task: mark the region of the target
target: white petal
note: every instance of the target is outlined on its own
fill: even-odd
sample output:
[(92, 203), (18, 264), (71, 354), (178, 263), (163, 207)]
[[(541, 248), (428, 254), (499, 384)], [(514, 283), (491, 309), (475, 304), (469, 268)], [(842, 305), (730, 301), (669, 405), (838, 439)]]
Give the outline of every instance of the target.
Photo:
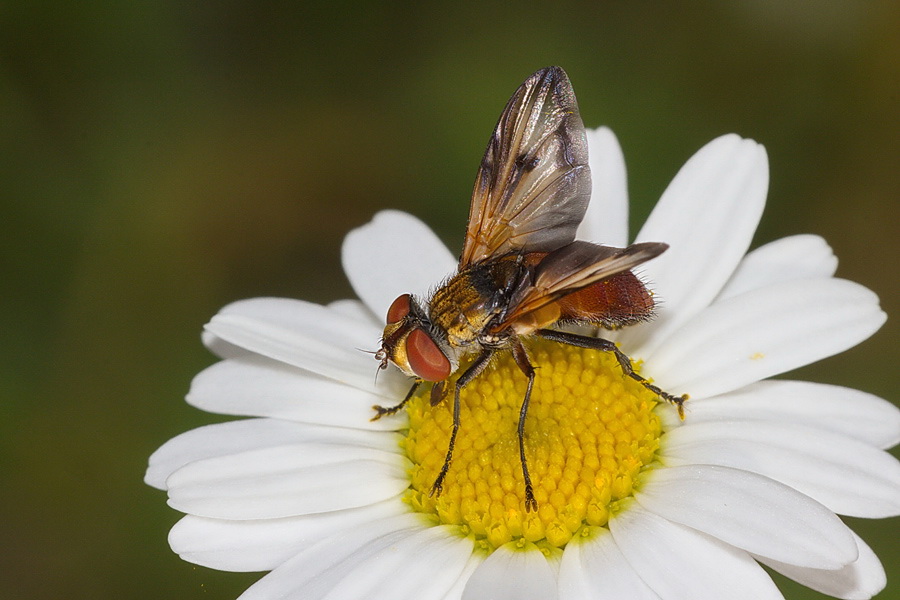
[(365, 443), (372, 447), (387, 448), (392, 441), (390, 435), (382, 434), (323, 428), (270, 419), (248, 419), (205, 426), (183, 433), (169, 440), (150, 457), (145, 482), (160, 489), (166, 489), (166, 480), (172, 472), (193, 461), (265, 447), (327, 438), (341, 440), (356, 444)]
[(451, 526), (437, 526), (427, 528), (397, 542), (380, 552), (372, 554), (366, 562), (344, 576), (325, 597), (331, 600), (342, 600), (384, 598), (395, 600), (441, 600), (454, 586), (458, 578), (466, 567), (473, 552), (472, 541), (463, 537)]
[(755, 142), (732, 134), (717, 138), (696, 153), (681, 169), (667, 189), (637, 237), (638, 242), (648, 241), (667, 242), (671, 247), (663, 254), (640, 268), (641, 274), (662, 301), (652, 327), (635, 327), (624, 330), (620, 339), (626, 350), (644, 356), (650, 352), (684, 322), (707, 306), (720, 291), (747, 250), (763, 210), (768, 184), (768, 164), (765, 149)]
[(240, 596), (240, 600), (313, 600), (325, 598), (337, 583), (359, 568), (363, 568), (374, 555), (388, 550), (394, 545), (426, 529), (421, 516), (413, 513), (407, 513), (400, 516), (368, 522), (360, 526), (344, 530), (316, 543), (306, 546), (301, 552), (260, 580)]
[(745, 552), (692, 529), (672, 523), (633, 504), (609, 520), (609, 528), (617, 545), (632, 567), (649, 586), (663, 599), (720, 600), (763, 600), (783, 598), (765, 571)]
[(469, 579), (474, 572), (481, 564), (485, 559), (484, 553), (479, 552), (473, 552), (470, 556), (466, 564), (454, 583), (441, 600), (461, 600), (466, 585)]
[(408, 487), (408, 460), (396, 453), (333, 443), (310, 442), (299, 444), (287, 444), (195, 461), (174, 472), (167, 480), (170, 506), (186, 513), (221, 519), (256, 519), (277, 518), (352, 508), (375, 503), (395, 496)]
[(206, 326), (206, 330), (221, 339), (267, 357), (320, 374), (326, 377), (364, 389), (372, 389), (377, 364), (364, 350), (376, 348), (381, 332), (378, 328), (347, 317), (320, 305), (297, 300), (265, 298), (240, 301), (224, 307)]
[(586, 131), (589, 151), (589, 161), (592, 183), (591, 199), (584, 219), (578, 229), (576, 238), (606, 245), (623, 247), (628, 244), (628, 197), (626, 168), (623, 154), (615, 134), (606, 127)]
[(622, 554), (609, 531), (603, 528), (597, 528), (590, 539), (575, 538), (566, 545), (559, 574), (560, 600), (659, 600), (659, 596), (641, 579)]
[(350, 232), (345, 238), (342, 250), (342, 259), (344, 270), (355, 292), (377, 317), (384, 318), (390, 305), (400, 294), (407, 293), (423, 296), (435, 285), (456, 270), (457, 262), (446, 247), (426, 225), (412, 215), (394, 210), (386, 210), (376, 214), (371, 222)]
[(220, 358), (224, 359), (241, 358), (254, 355), (255, 353), (240, 346), (228, 342), (222, 339), (210, 332), (205, 330), (201, 332), (202, 343), (214, 354)]
[(734, 273), (717, 298), (719, 300), (778, 282), (814, 278), (825, 278), (833, 276), (836, 270), (838, 261), (825, 240), (819, 236), (806, 234), (783, 238), (762, 246), (747, 254), (737, 267)]
[[(362, 323), (364, 327), (369, 328), (375, 326), (380, 330), (382, 317), (376, 317), (361, 301), (350, 299), (336, 300), (328, 304), (327, 308), (336, 314), (345, 316)], [(228, 342), (208, 331), (203, 331), (202, 337), (204, 345), (220, 358), (243, 358), (254, 353), (242, 347)], [(261, 302), (267, 299), (256, 299)]]
[(900, 442), (900, 409), (884, 399), (859, 390), (826, 384), (783, 380), (765, 380), (719, 396), (690, 400), (690, 423), (717, 422), (738, 419), (803, 424), (851, 437), (883, 449), (890, 448)]
[(515, 542), (510, 542), (496, 549), (476, 570), (469, 580), (463, 595), (463, 600), (553, 600), (557, 598), (557, 584), (556, 577), (546, 558), (535, 546), (530, 544), (524, 548), (518, 549)]
[(814, 499), (838, 514), (869, 518), (884, 518), (900, 514), (900, 463), (892, 456), (865, 443), (837, 434), (796, 424), (737, 420), (730, 422), (690, 424), (668, 432), (663, 443), (667, 464), (715, 464), (753, 472), (783, 483)]
[(786, 563), (819, 568), (839, 568), (857, 559), (856, 545), (849, 530), (836, 515), (817, 502), (789, 487), (762, 476), (740, 470), (709, 465), (691, 465), (654, 470), (634, 496), (642, 507), (664, 518), (693, 528), (715, 537), (733, 546)]
[(664, 389), (675, 394), (687, 392), (693, 397), (706, 397), (726, 392), (816, 361), (852, 347), (867, 338), (882, 325), (886, 317), (879, 307), (877, 296), (860, 285), (840, 279), (816, 279), (781, 283), (745, 293), (714, 304), (685, 324), (651, 355), (644, 355), (646, 372)]
[(368, 307), (361, 301), (354, 299), (342, 299), (328, 303), (327, 308), (335, 312), (365, 323), (373, 323), (379, 327), (383, 326), (381, 315), (374, 315)]
[(407, 422), (404, 412), (372, 422), (374, 404), (395, 405), (401, 396), (387, 398), (367, 390), (363, 390), (266, 358), (254, 355), (240, 359), (222, 361), (204, 370), (194, 378), (186, 400), (192, 405), (207, 411), (223, 414), (270, 417), (315, 424), (377, 430), (397, 430)]
[(808, 569), (780, 563), (764, 558), (758, 558), (762, 563), (809, 588), (831, 596), (848, 600), (868, 600), (883, 590), (886, 584), (886, 576), (883, 566), (873, 551), (854, 533), (859, 550), (859, 558), (853, 563), (839, 570)]
[(373, 521), (390, 518), (408, 512), (408, 508), (395, 498), (375, 504), (352, 509), (278, 519), (230, 520), (212, 519), (190, 515), (184, 517), (173, 527), (169, 535), (169, 544), (185, 561), (220, 570), (238, 572), (268, 571), (274, 569), (314, 543), (325, 538)]

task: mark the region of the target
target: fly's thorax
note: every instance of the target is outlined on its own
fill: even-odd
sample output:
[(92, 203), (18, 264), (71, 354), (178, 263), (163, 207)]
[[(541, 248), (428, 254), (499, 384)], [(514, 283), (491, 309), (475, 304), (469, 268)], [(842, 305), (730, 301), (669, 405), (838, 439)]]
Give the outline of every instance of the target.
[(456, 274), (435, 291), (429, 303), (429, 316), (434, 326), (445, 333), (448, 344), (453, 347), (463, 347), (475, 343), (487, 329), (492, 321), (507, 309), (510, 291), (514, 286), (521, 270), (514, 260), (506, 259), (475, 265)]
[(444, 332), (448, 343), (455, 348), (469, 345), (475, 341), (478, 334), (492, 316), (488, 309), (489, 299), (479, 293), (471, 284), (471, 279), (465, 272), (455, 276), (435, 292), (430, 303), (430, 317), (434, 326)]

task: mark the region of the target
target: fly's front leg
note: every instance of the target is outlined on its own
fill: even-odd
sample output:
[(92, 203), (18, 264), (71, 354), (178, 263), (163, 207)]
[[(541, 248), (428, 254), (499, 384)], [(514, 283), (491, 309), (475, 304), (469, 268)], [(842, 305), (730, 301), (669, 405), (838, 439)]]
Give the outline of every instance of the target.
[(448, 448), (442, 468), (431, 489), (430, 496), (439, 496), (442, 491), (444, 481), (450, 466), (456, 438), (460, 424), (460, 393), (463, 387), (473, 380), (476, 376), (480, 374), (488, 364), (493, 352), (485, 348), (479, 356), (457, 380), (454, 391), (453, 422), (452, 430)]
[(582, 348), (602, 350), (613, 353), (620, 365), (624, 374), (638, 382), (647, 389), (669, 403), (675, 405), (681, 420), (685, 418), (683, 405), (690, 397), (686, 394), (675, 396), (652, 384), (640, 375), (634, 371), (629, 357), (624, 353), (612, 342), (607, 339), (584, 336), (555, 330), (541, 329), (535, 334), (546, 339)]
[(512, 355), (517, 365), (528, 379), (526, 391), (520, 410), (517, 432), (521, 464), (525, 485), (525, 504), (526, 512), (537, 511), (537, 503), (533, 491), (533, 487), (527, 465), (524, 446), (524, 427), (535, 375), (535, 369), (530, 363), (525, 348), (518, 339), (512, 346)]
[(373, 416), (369, 421), (377, 421), (383, 416), (388, 415), (392, 415), (404, 408), (413, 396), (424, 380), (416, 379), (405, 397), (401, 402), (394, 406), (388, 407), (383, 407), (379, 405), (375, 405), (372, 407), (376, 412), (375, 416)]

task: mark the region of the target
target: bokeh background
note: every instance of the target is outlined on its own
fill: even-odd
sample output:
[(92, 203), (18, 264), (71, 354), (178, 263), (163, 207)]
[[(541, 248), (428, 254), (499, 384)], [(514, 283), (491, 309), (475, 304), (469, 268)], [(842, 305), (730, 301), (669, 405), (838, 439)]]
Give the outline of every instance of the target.
[[(0, 596), (7, 598), (235, 598), (257, 575), (216, 572), (184, 563), (167, 548), (166, 531), (179, 517), (160, 493), (141, 483), (148, 454), (181, 431), (222, 419), (190, 408), (181, 401), (194, 374), (214, 361), (198, 341), (201, 327), (222, 305), (240, 298), (271, 295), (325, 302), (352, 294), (338, 263), (342, 236), (381, 208), (394, 207), (419, 215), (458, 251), (475, 170), (500, 110), (516, 86), (535, 69), (557, 63), (570, 73), (587, 126), (610, 125), (619, 136), (628, 162), (634, 232), (681, 164), (709, 139), (732, 130), (766, 144), (772, 166), (769, 202), (755, 245), (797, 232), (823, 234), (841, 259), (839, 274), (876, 290), (892, 320), (866, 344), (790, 376), (857, 387), (898, 400), (898, 196), (900, 172), (900, 3), (886, 1), (568, 2), (529, 6), (506, 3), (367, 3), (106, 1), (92, 2), (7, 2), (0, 5), (0, 353)], [(896, 520), (851, 523), (879, 554), (889, 571), (889, 586), (880, 598), (900, 598), (900, 523)], [(778, 579), (789, 598), (823, 597)]]

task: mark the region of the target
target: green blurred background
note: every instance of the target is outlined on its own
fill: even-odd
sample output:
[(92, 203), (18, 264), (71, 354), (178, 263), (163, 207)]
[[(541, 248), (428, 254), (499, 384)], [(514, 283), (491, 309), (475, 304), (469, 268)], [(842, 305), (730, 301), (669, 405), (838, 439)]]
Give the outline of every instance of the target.
[[(198, 341), (201, 327), (222, 305), (239, 298), (272, 295), (324, 301), (351, 295), (338, 263), (342, 235), (384, 207), (402, 208), (421, 217), (458, 251), (474, 172), (498, 113), (515, 87), (536, 68), (558, 63), (570, 72), (587, 126), (610, 125), (619, 136), (628, 161), (634, 232), (681, 164), (711, 138), (732, 130), (766, 144), (771, 162), (770, 201), (755, 243), (809, 231), (825, 236), (841, 259), (839, 274), (876, 290), (893, 320), (861, 347), (802, 370), (796, 377), (855, 386), (896, 400), (898, 384), (898, 195), (900, 171), (900, 4), (894, 2), (780, 1), (736, 2), (564, 2), (528, 7), (504, 3), (455, 4), (273, 3), (228, 0), (220, 2), (6, 2), (0, 8), (0, 168), (2, 293), (0, 297), (0, 449), (2, 453), (0, 595), (5, 598), (235, 598), (257, 575), (218, 573), (183, 562), (167, 548), (166, 531), (180, 516), (141, 481), (148, 454), (173, 435), (217, 419), (182, 402), (192, 376), (214, 360)], [(881, 598), (900, 598), (899, 521), (852, 521), (889, 568), (889, 586)], [(779, 580), (790, 599), (822, 597)]]

